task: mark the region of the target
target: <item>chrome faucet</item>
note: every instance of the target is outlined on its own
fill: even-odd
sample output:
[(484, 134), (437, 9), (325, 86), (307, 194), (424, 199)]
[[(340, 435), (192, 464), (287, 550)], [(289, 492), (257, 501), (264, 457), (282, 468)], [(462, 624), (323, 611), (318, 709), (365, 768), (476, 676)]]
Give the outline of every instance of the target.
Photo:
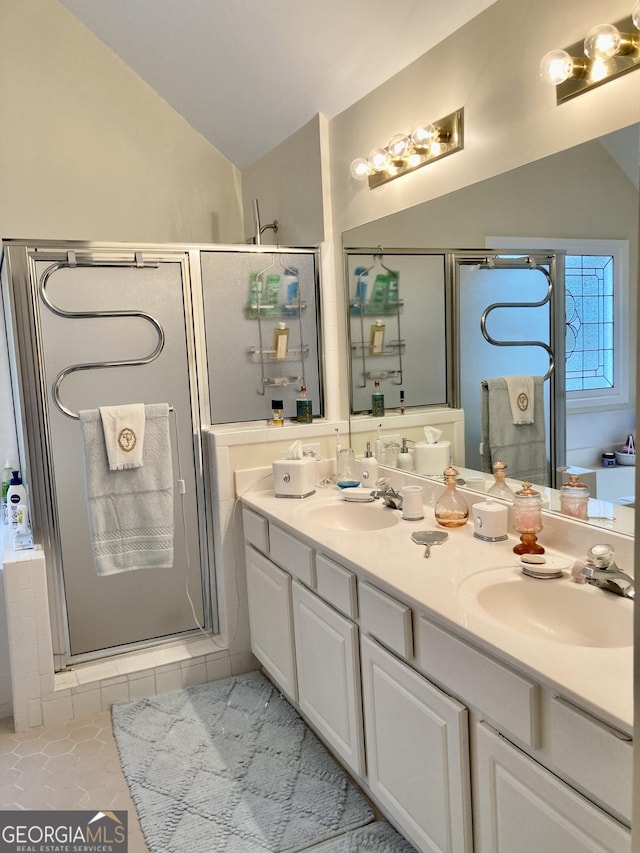
[[(635, 583), (632, 577), (618, 568), (613, 559), (613, 548), (607, 544), (593, 545), (587, 555), (586, 564), (581, 571), (581, 575), (591, 584), (610, 592), (631, 599), (635, 598)], [(623, 587), (620, 582), (624, 583)]]
[(389, 481), (389, 479), (384, 477), (377, 480), (376, 483), (377, 489), (371, 492), (371, 495), (375, 498), (382, 498), (386, 506), (395, 509), (402, 509), (403, 501), (402, 495), (392, 488)]

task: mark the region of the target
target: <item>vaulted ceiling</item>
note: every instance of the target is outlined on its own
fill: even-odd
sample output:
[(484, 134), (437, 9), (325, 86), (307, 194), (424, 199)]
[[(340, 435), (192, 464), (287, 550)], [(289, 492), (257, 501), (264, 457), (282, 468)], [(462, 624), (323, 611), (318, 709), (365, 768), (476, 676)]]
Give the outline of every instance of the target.
[(492, 4), (496, 0), (392, 0), (189, 0), (59, 0), (65, 6), (239, 169), (252, 164), (319, 113), (333, 118)]

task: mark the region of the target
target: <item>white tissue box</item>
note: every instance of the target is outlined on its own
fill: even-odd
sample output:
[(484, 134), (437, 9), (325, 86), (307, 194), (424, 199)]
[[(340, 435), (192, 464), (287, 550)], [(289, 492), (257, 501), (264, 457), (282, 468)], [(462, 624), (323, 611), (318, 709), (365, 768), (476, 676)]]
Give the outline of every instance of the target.
[(286, 459), (273, 461), (274, 492), (276, 497), (299, 498), (305, 498), (315, 493), (316, 471), (316, 460), (311, 457), (300, 459)]

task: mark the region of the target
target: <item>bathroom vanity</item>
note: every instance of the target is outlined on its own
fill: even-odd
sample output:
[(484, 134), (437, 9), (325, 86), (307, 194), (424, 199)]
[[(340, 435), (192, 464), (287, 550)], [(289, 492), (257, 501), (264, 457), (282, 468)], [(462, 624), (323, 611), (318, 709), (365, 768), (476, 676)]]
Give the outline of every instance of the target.
[[(516, 539), (488, 544), (473, 537), (473, 525), (450, 531), (448, 541), (432, 550), (429, 560), (411, 539), (412, 531), (437, 527), (429, 504), (423, 521), (406, 521), (380, 502), (349, 505), (333, 487), (302, 501), (276, 499), (271, 491), (248, 491), (243, 497), (243, 523), (252, 650), (268, 674), (389, 819), (421, 851), (564, 851), (629, 851), (632, 789), (632, 602), (571, 580), (567, 570), (561, 580), (525, 579), (512, 549)], [(549, 535), (555, 543), (604, 534), (560, 518)]]

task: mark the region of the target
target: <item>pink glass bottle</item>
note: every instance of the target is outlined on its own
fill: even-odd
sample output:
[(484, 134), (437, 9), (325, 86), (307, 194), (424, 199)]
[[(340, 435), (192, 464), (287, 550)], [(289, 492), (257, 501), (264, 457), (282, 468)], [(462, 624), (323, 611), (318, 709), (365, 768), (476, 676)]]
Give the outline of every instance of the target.
[(469, 518), (469, 508), (466, 501), (458, 492), (456, 486), (457, 470), (451, 466), (444, 470), (445, 489), (437, 498), (434, 510), (437, 523), (441, 526), (448, 528), (455, 528), (464, 526)]

